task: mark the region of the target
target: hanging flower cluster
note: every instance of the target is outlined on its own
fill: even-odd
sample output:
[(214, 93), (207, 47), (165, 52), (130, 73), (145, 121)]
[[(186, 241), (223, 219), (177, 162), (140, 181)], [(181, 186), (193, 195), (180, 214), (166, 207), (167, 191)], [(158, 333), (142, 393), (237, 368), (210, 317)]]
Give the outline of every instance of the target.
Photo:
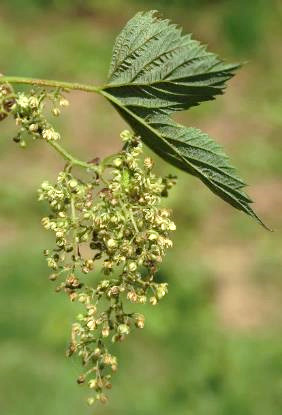
[(171, 176), (161, 178), (152, 173), (153, 161), (147, 157), (141, 165), (142, 144), (138, 138), (126, 131), (121, 134), (124, 145), (122, 151), (107, 163), (101, 163), (89, 170), (87, 180), (75, 177), (69, 164), (59, 175), (54, 185), (44, 181), (39, 190), (39, 200), (47, 200), (51, 209), (51, 215), (42, 219), (43, 228), (54, 231), (56, 242), (55, 249), (45, 251), (48, 265), (52, 272), (49, 279), (57, 282), (57, 291), (65, 291), (71, 300), (80, 302), (83, 306), (83, 310), (73, 325), (68, 355), (76, 354), (81, 357), (85, 371), (78, 377), (78, 383), (86, 383), (94, 393), (88, 400), (89, 405), (97, 400), (103, 403), (108, 400), (104, 390), (111, 388), (111, 376), (117, 369), (117, 359), (109, 351), (110, 344), (123, 341), (133, 328), (144, 328), (144, 315), (126, 311), (126, 302), (144, 304), (148, 302), (155, 306), (167, 293), (167, 283), (156, 283), (154, 278), (167, 249), (173, 245), (169, 233), (175, 230), (175, 225), (170, 217), (171, 213), (168, 209), (161, 207), (161, 201), (175, 183), (175, 177)]
[[(106, 390), (111, 388), (111, 378), (118, 366), (117, 358), (111, 353), (111, 345), (124, 340), (134, 328), (143, 329), (145, 322), (144, 315), (127, 306), (131, 304), (143, 304), (148, 303), (155, 305), (166, 295), (168, 288), (166, 283), (157, 283), (155, 276), (168, 248), (173, 245), (169, 234), (176, 229), (169, 210), (163, 207), (161, 202), (175, 182), (175, 176), (159, 177), (152, 172), (154, 162), (148, 157), (144, 158), (141, 140), (127, 131), (120, 134), (124, 146), (120, 152), (101, 161), (83, 162), (73, 157), (58, 143), (60, 135), (44, 115), (44, 109), (49, 108), (54, 116), (60, 116), (60, 108), (69, 106), (61, 88), (48, 92), (43, 89), (33, 89), (29, 93), (19, 92), (15, 93), (9, 84), (2, 84), (0, 88), (0, 121), (10, 115), (14, 118), (19, 131), (13, 140), (24, 148), (30, 140), (41, 139), (48, 143), (68, 161), (65, 168), (58, 176), (55, 185), (44, 180), (38, 192), (39, 200), (49, 202), (50, 214), (42, 219), (44, 229), (53, 231), (55, 238), (55, 247), (44, 251), (50, 271), (50, 280), (56, 282), (56, 291), (66, 293), (71, 300), (81, 304), (82, 309), (72, 326), (70, 343), (67, 352), (68, 356), (77, 355), (82, 359), (83, 371), (76, 381), (80, 384), (87, 384), (92, 393), (87, 402), (91, 405), (96, 401), (105, 403), (107, 399)], [(73, 170), (77, 167), (84, 168), (80, 176)]]
[[(43, 139), (50, 142), (58, 141), (60, 139), (60, 135), (47, 119), (43, 112), (45, 107), (49, 104), (52, 113), (55, 117), (59, 116), (61, 112), (60, 108), (68, 106), (69, 104), (68, 100), (62, 95), (61, 89), (49, 92), (41, 89), (39, 90), (32, 90), (27, 94), (23, 92), (18, 92), (14, 95), (12, 100), (7, 101), (7, 99), (3, 101), (2, 107), (11, 113), (14, 117), (19, 130), (17, 134), (14, 138), (15, 142), (20, 144), (21, 147), (26, 147), (28, 138), (37, 139)], [(9, 90), (4, 84), (3, 86), (4, 92)], [(1, 113), (4, 115), (3, 109), (0, 108), (0, 120), (1, 118)], [(0, 99), (1, 97), (1, 89), (0, 91)]]

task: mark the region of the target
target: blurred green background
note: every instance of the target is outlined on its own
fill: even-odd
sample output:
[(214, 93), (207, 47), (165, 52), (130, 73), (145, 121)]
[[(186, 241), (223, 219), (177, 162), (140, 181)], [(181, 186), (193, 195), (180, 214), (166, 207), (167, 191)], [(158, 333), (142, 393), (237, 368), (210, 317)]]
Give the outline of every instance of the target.
[[(41, 229), (40, 220), (45, 208), (36, 201), (36, 188), (45, 179), (53, 180), (63, 163), (51, 150), (39, 142), (24, 152), (12, 143), (14, 127), (10, 122), (1, 122), (0, 159), (0, 339), (0, 415), (72, 415), (76, 414), (119, 415), (281, 415), (282, 411), (281, 253), (282, 167), (282, 91), (281, 70), (282, 4), (280, 0), (84, 0), (0, 0), (0, 71), (6, 74), (98, 83), (105, 81), (114, 38), (128, 19), (139, 10), (158, 9), (226, 59), (249, 62), (229, 84), (225, 95), (179, 116), (178, 120), (202, 129), (222, 143), (243, 177), (247, 179), (257, 212), (277, 232), (269, 233), (247, 217), (232, 209), (214, 196), (196, 179), (179, 172), (179, 183), (166, 203), (173, 208), (177, 228), (174, 247), (167, 256), (159, 277), (169, 282), (169, 296), (156, 308), (145, 308), (147, 323), (143, 331), (136, 331), (119, 350), (120, 369), (115, 378), (109, 406), (90, 409), (85, 405), (86, 388), (77, 387), (75, 381), (80, 369), (78, 362), (66, 359), (64, 353), (76, 308), (62, 295), (55, 295), (47, 278), (48, 272), (41, 250), (52, 244), (49, 234)], [(70, 94), (72, 104), (59, 121), (66, 147), (85, 159), (96, 156), (103, 156), (119, 148), (118, 134), (126, 126), (111, 107), (98, 96), (76, 92)], [(158, 169), (164, 172), (175, 171), (160, 161)]]

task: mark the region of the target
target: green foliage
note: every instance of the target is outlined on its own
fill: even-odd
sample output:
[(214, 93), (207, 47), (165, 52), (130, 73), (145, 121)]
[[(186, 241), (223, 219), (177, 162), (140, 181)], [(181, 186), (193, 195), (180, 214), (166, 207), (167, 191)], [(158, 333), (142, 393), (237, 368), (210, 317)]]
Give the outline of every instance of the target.
[(110, 68), (108, 84), (104, 87), (102, 92), (145, 143), (162, 158), (181, 169), (199, 178), (216, 194), (231, 205), (253, 217), (262, 223), (250, 206), (251, 200), (242, 190), (245, 184), (238, 176), (220, 147), (207, 135), (193, 128), (187, 128), (176, 123), (169, 117), (170, 113), (187, 109), (204, 101), (212, 100), (218, 95), (222, 94), (227, 80), (231, 78), (240, 65), (236, 64), (226, 64), (214, 54), (209, 52), (199, 42), (192, 40), (190, 35), (182, 35), (182, 30), (167, 20), (159, 19), (154, 11), (139, 13), (129, 21), (116, 40)]

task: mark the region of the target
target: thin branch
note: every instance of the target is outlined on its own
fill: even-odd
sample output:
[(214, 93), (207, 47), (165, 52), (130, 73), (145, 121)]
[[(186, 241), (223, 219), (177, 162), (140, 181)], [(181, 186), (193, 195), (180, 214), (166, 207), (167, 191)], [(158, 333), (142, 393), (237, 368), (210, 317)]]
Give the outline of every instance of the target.
[(101, 88), (97, 87), (93, 85), (89, 85), (77, 83), (68, 82), (52, 80), (48, 80), (32, 78), (25, 77), (7, 76), (0, 76), (0, 84), (10, 83), (11, 84), (26, 84), (35, 85), (43, 87), (52, 87), (73, 90), (78, 90), (86, 92), (93, 92), (100, 93)]
[(92, 164), (93, 163), (88, 163), (75, 158), (69, 153), (61, 146), (56, 142), (54, 141), (48, 141), (48, 145), (49, 143), (58, 153), (62, 155), (65, 160), (69, 161), (71, 165), (75, 166), (79, 166), (84, 168), (93, 170), (97, 172), (101, 171), (100, 170), (99, 167)]

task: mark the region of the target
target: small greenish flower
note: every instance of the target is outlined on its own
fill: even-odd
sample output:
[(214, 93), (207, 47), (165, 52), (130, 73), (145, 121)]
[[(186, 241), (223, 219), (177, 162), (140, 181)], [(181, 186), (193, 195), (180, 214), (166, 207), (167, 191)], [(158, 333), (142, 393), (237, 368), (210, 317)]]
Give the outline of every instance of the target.
[(128, 335), (130, 333), (130, 329), (128, 325), (124, 324), (122, 324), (118, 326), (118, 330), (119, 334), (124, 335)]
[(63, 107), (65, 107), (69, 106), (69, 102), (66, 98), (62, 97), (59, 102), (59, 105)]
[(27, 109), (29, 107), (30, 101), (29, 103), (29, 99), (24, 93), (20, 93), (19, 92), (18, 97), (16, 101), (17, 105), (23, 109)]
[(89, 397), (87, 400), (88, 405), (91, 406), (95, 403), (95, 398), (93, 397)]
[(57, 117), (59, 116), (61, 112), (59, 108), (53, 108), (52, 110), (52, 114)]

